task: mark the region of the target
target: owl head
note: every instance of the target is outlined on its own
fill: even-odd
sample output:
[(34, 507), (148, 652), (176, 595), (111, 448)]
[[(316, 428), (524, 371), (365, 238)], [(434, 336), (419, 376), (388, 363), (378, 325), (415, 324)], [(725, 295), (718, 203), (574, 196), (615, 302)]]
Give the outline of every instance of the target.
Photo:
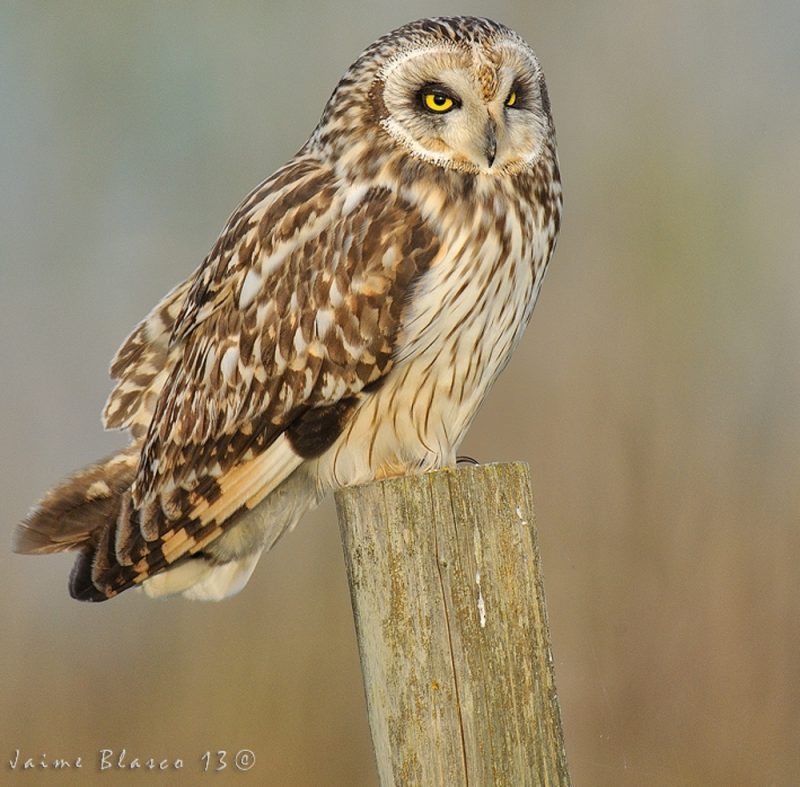
[(423, 19), (406, 25), (379, 39), (359, 57), (342, 79), (330, 99), (318, 129), (318, 136), (337, 146), (342, 156), (358, 156), (368, 140), (373, 156), (383, 147), (396, 149), (413, 158), (436, 167), (475, 174), (506, 175), (533, 167), (555, 134), (543, 74), (533, 50), (520, 36), (500, 23), (473, 17)]

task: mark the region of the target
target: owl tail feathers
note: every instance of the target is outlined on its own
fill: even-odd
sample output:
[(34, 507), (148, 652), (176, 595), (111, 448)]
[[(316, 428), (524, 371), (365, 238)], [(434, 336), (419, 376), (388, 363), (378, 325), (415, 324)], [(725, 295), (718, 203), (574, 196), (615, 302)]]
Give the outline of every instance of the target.
[(81, 552), (74, 566), (70, 580), (70, 592), (73, 597), (88, 600), (99, 600), (99, 596), (106, 599), (91, 582), (91, 567), (92, 557), (103, 529), (117, 519), (122, 496), (132, 483), (138, 464), (140, 446), (133, 446), (81, 469), (50, 490), (38, 504), (33, 507), (14, 533), (13, 550), (21, 554), (44, 554), (77, 550)]

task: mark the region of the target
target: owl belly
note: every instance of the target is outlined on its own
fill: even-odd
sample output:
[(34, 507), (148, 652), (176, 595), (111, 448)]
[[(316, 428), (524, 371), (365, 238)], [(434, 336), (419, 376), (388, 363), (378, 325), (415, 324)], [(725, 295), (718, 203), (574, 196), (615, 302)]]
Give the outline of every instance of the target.
[(399, 341), (394, 368), (377, 390), (362, 395), (361, 403), (339, 439), (319, 461), (318, 473), (321, 484), (336, 486), (362, 483), (374, 478), (427, 470), (456, 463), (456, 452), (491, 385), (507, 363), (527, 323), (537, 291), (531, 262), (522, 255), (504, 259), (499, 256), (500, 245), (486, 242), (476, 256), (436, 266), (421, 280), (407, 311)]

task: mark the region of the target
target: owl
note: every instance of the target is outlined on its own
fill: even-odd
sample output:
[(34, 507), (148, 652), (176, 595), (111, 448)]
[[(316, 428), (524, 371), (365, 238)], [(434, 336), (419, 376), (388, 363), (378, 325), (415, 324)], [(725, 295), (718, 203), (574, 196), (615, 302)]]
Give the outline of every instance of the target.
[(105, 427), (129, 431), (129, 447), (77, 472), (45, 495), (16, 530), (15, 549), (21, 553), (78, 552), (68, 587), (74, 599), (101, 602), (135, 586), (152, 596), (177, 595), (215, 601), (241, 591), (264, 552), (330, 489), (455, 464), (457, 449), (486, 394), (509, 359), (531, 316), (558, 234), (562, 201), (553, 122), (543, 72), (531, 47), (511, 29), (488, 19), (458, 17), (416, 20), (384, 36), (367, 48), (339, 81), (313, 133), (297, 154), (243, 199), (203, 263), (157, 305), (124, 342), (110, 366), (116, 382), (102, 414)]

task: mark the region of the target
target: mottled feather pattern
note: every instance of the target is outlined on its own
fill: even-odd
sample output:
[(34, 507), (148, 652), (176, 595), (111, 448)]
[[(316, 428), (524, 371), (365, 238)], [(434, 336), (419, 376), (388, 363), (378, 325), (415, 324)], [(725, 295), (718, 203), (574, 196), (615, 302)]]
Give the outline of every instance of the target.
[[(19, 532), (21, 551), (81, 549), (69, 586), (76, 599), (102, 600), (138, 583), (154, 594), (181, 592), (192, 598), (219, 598), (239, 590), (247, 580), (262, 549), (267, 548), (331, 487), (449, 464), (486, 393), (510, 357), (529, 319), (559, 230), (561, 191), (549, 97), (536, 56), (517, 34), (490, 20), (463, 17), (416, 21), (379, 39), (360, 56), (337, 85), (313, 134), (297, 155), (251, 192), (231, 216), (204, 263), (157, 306), (122, 345), (111, 367), (118, 381), (103, 412), (107, 428), (127, 428), (134, 437), (104, 508), (91, 503), (89, 491), (105, 479), (100, 463), (50, 493)], [(452, 93), (457, 112), (435, 118), (420, 102), (428, 88)], [(72, 505), (59, 536), (57, 517)], [(85, 506), (87, 528), (73, 527)], [(512, 89), (518, 98), (512, 111), (505, 102)]]
[[(303, 163), (297, 183), (289, 181), (276, 194), (260, 189), (263, 200), (252, 207), (249, 222), (237, 212), (228, 231), (243, 233), (238, 243), (230, 242), (225, 232), (215, 248), (219, 256), (199, 271), (173, 329), (172, 342), (181, 346), (176, 371), (162, 392), (144, 448), (139, 473), (132, 490), (133, 511), (121, 518), (115, 536), (126, 541), (125, 566), (115, 573), (125, 575), (149, 574), (160, 553), (169, 553), (170, 563), (200, 547), (216, 522), (203, 513), (224, 491), (238, 500), (231, 512), (260, 503), (265, 489), (244, 484), (232, 490), (231, 471), (254, 461), (283, 432), (305, 453), (314, 451), (305, 436), (333, 404), (352, 397), (391, 370), (393, 348), (409, 283), (429, 266), (439, 246), (414, 210), (386, 188), (366, 189), (360, 201), (333, 200), (323, 191), (316, 208), (306, 205), (306, 215), (315, 217), (316, 234), (287, 235), (281, 221), (293, 189), (307, 194), (306, 179), (313, 178), (318, 187), (329, 181)], [(269, 298), (241, 298), (248, 275), (259, 278)], [(115, 552), (109, 536), (100, 548)], [(270, 264), (280, 254), (281, 266)], [(274, 215), (269, 202), (279, 203)], [(148, 557), (142, 564), (135, 556)]]
[(188, 280), (174, 288), (136, 328), (123, 344), (113, 359), (110, 370), (111, 376), (119, 381), (109, 396), (103, 412), (103, 423), (106, 428), (128, 428), (135, 439), (143, 437), (151, 421), (157, 399), (173, 365), (175, 359), (170, 357), (170, 339), (176, 318), (185, 301), (189, 285)]
[[(262, 218), (227, 254), (204, 269), (200, 286), (193, 286), (174, 334), (181, 345), (181, 359), (161, 396), (146, 442), (140, 474), (133, 491), (136, 504), (144, 504), (156, 488), (164, 491), (209, 473), (218, 476), (233, 463), (250, 457), (238, 453), (257, 438), (265, 446), (308, 408), (351, 396), (389, 370), (402, 302), (401, 298), (412, 278), (428, 266), (437, 244), (411, 208), (386, 189), (372, 189), (345, 214), (342, 210), (343, 198), (329, 203), (313, 234), (309, 231), (278, 243), (264, 231), (264, 222), (274, 227), (275, 217), (262, 205)], [(249, 276), (259, 279), (262, 296), (242, 303), (243, 287)], [(242, 264), (241, 248), (248, 249), (247, 264)], [(273, 265), (276, 254), (282, 257), (280, 266)]]

